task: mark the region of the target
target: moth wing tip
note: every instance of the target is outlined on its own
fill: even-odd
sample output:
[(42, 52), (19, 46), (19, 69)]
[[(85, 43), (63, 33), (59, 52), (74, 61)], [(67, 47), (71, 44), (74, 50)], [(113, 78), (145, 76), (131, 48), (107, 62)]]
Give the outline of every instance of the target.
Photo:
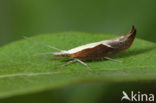
[(136, 29), (134, 25), (133, 24), (130, 32), (131, 33), (137, 34), (136, 33)]

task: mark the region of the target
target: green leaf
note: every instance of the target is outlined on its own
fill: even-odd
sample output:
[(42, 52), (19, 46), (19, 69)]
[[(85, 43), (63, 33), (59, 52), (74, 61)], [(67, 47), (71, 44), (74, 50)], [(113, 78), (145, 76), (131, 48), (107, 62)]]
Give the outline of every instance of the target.
[[(76, 84), (84, 82), (88, 83), (89, 82), (119, 82), (135, 81), (142, 80), (140, 81), (151, 80), (156, 80), (156, 62), (155, 64), (156, 58), (156, 44), (144, 40), (136, 39), (135, 40), (131, 48), (127, 50), (112, 56), (113, 59), (124, 61), (121, 63), (114, 62), (107, 60), (99, 61), (87, 62), (92, 68), (94, 71), (92, 72), (82, 65), (78, 63), (74, 63), (59, 69), (55, 69), (55, 67), (64, 63), (66, 59), (62, 58), (57, 58), (52, 55), (31, 56), (40, 53), (53, 52), (57, 52), (54, 50), (28, 40), (22, 40), (12, 43), (0, 48), (0, 98), (6, 97), (28, 93), (37, 92), (45, 90), (57, 88), (62, 87), (69, 85)], [(56, 47), (62, 49), (67, 50), (77, 46), (92, 42), (94, 42), (115, 37), (115, 35), (101, 34), (96, 34), (68, 32), (69, 33), (61, 33), (41, 35), (33, 37), (32, 39), (37, 40)]]

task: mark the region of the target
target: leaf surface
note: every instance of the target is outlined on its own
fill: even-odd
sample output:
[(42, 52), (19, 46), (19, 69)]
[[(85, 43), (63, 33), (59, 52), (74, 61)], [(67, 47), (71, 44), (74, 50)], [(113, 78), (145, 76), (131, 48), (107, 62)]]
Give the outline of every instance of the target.
[[(85, 82), (110, 82), (145, 81), (149, 81), (156, 80), (156, 44), (154, 43), (139, 39), (135, 39), (135, 40), (131, 48), (127, 50), (111, 56), (111, 58), (122, 61), (122, 63), (113, 62), (108, 60), (88, 62), (86, 63), (91, 66), (94, 71), (92, 72), (82, 65), (78, 63), (74, 63), (59, 69), (55, 69), (55, 67), (64, 63), (66, 59), (64, 58), (57, 58), (52, 55), (47, 55), (33, 56), (34, 54), (52, 52), (57, 52), (54, 50), (28, 40), (22, 39), (24, 40), (17, 41), (0, 48), (0, 98), (23, 94), (28, 93), (37, 92), (45, 90), (57, 88), (80, 83)], [(75, 32), (65, 32), (67, 33), (46, 34), (33, 37), (31, 39), (37, 40), (64, 50), (67, 50), (84, 44), (98, 41), (108, 39), (115, 37), (115, 35), (101, 34), (94, 34)]]

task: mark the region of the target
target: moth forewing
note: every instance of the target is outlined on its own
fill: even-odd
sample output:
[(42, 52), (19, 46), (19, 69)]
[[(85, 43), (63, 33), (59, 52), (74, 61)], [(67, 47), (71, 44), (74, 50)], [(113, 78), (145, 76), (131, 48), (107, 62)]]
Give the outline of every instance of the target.
[(121, 51), (129, 48), (134, 40), (136, 35), (136, 30), (133, 25), (132, 28), (130, 32), (123, 36), (122, 36), (108, 40), (105, 40), (97, 42), (84, 45), (80, 46), (77, 47), (66, 51), (55, 53), (54, 56), (67, 56), (72, 58), (76, 58), (82, 60), (97, 60), (102, 58), (107, 57), (111, 55)]

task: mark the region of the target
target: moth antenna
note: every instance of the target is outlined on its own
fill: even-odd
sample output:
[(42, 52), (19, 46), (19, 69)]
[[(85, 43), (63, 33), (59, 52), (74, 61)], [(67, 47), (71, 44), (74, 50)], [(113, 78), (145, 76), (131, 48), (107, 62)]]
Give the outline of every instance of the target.
[(60, 49), (59, 49), (55, 47), (44, 43), (36, 40), (34, 40), (28, 37), (24, 36), (22, 36), (26, 39), (32, 41), (38, 44), (40, 44), (46, 47), (54, 49), (58, 51), (65, 51)]
[(53, 52), (49, 52), (45, 53), (40, 53), (32, 55), (31, 57), (34, 56), (47, 55), (55, 53)]

